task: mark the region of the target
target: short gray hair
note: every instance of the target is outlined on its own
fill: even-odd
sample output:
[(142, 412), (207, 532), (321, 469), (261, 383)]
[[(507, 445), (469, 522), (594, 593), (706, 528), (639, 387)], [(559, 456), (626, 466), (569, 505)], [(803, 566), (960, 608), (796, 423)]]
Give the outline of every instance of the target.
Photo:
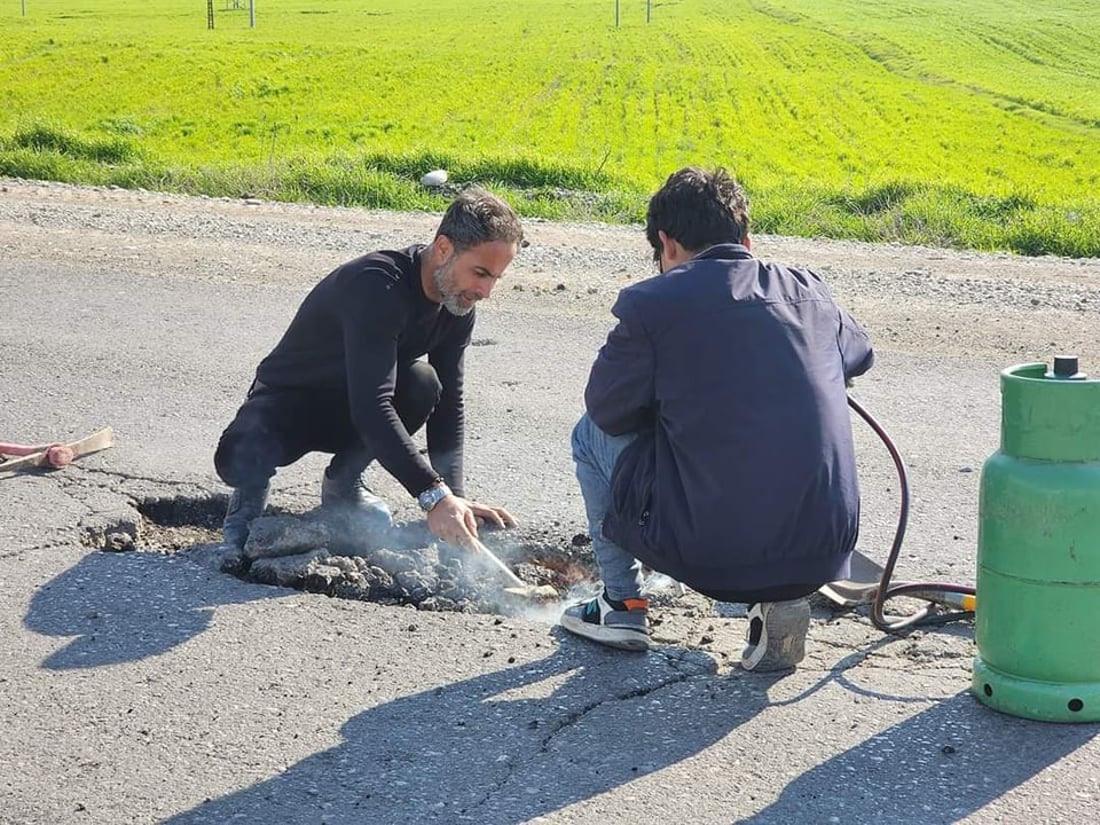
[(514, 244), (517, 248), (523, 245), (523, 230), (516, 212), (502, 199), (478, 187), (469, 187), (460, 193), (447, 210), (436, 232), (436, 236), (445, 235), (453, 244), (457, 252), (488, 242), (501, 242)]

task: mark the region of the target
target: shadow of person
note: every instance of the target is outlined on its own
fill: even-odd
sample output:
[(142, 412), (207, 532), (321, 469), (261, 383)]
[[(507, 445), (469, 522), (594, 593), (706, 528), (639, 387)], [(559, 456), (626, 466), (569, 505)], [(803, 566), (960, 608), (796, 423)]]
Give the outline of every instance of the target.
[(559, 648), (547, 658), (410, 695), (362, 712), (343, 725), (341, 744), (302, 760), (275, 777), (197, 807), (167, 820), (172, 825), (226, 822), (365, 823), (444, 822), (519, 823), (606, 792), (701, 752), (768, 705), (767, 690), (776, 678), (715, 678), (715, 662), (706, 654), (668, 647), (645, 655), (623, 654), (565, 636), (558, 630)]
[(232, 577), (206, 570), (183, 557), (136, 552), (89, 552), (78, 563), (43, 586), (32, 597), (23, 625), (32, 631), (51, 636), (76, 636), (69, 644), (50, 655), (41, 666), (58, 670), (88, 668), (130, 662), (161, 654), (203, 632), (210, 624), (214, 607), (281, 596), (288, 591), (244, 584)]
[(1056, 725), (1028, 721), (991, 711), (967, 693), (960, 693), (923, 711), (810, 769), (788, 784), (774, 803), (754, 816), (738, 821), (755, 825), (801, 822), (882, 822), (931, 824), (959, 822), (1075, 751), (1100, 733), (1100, 725)]

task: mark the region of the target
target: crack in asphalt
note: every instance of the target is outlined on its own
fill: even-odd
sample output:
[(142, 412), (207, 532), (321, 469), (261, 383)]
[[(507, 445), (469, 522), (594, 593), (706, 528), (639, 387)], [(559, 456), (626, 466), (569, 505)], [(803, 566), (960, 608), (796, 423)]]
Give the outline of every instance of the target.
[(63, 482), (58, 485), (61, 492), (70, 499), (73, 503), (86, 510), (85, 516), (97, 514), (97, 509), (85, 501), (78, 493), (86, 491), (86, 485), (81, 484), (79, 480), (71, 479)]
[[(189, 487), (200, 490), (206, 489), (193, 480), (183, 479), (175, 480), (161, 476), (149, 476), (117, 470), (113, 470), (98, 468), (80, 468), (85, 473), (116, 478), (123, 481), (146, 482), (172, 488)], [(118, 492), (123, 495), (120, 491), (112, 490), (112, 492)]]
[[(644, 685), (596, 700), (569, 714), (555, 725), (543, 740), (539, 752), (545, 754), (551, 741), (559, 734), (581, 721), (587, 714), (608, 703), (626, 701), (646, 696), (668, 686), (686, 681), (695, 676), (704, 675), (696, 670), (692, 671), (682, 670), (676, 675), (666, 679), (659, 680), (656, 684)], [(664, 657), (669, 665), (675, 670), (682, 661), (684, 655), (675, 655), (670, 652), (658, 650), (653, 652)]]
[(489, 800), (494, 798), (497, 792), (509, 784), (520, 768), (539, 759), (549, 752), (550, 743), (561, 733), (573, 727), (593, 711), (610, 703), (631, 700), (647, 696), (668, 686), (684, 682), (694, 677), (706, 675), (697, 668), (680, 669), (686, 654), (677, 654), (671, 651), (655, 650), (651, 653), (664, 657), (673, 670), (679, 671), (676, 675), (660, 680), (656, 683), (641, 686), (596, 700), (567, 715), (556, 723), (542, 740), (537, 750), (527, 759), (520, 761), (509, 759), (507, 772), (500, 780), (487, 788), (478, 801), (470, 805), (466, 812), (474, 811), (484, 806)]
[[(958, 639), (959, 650), (935, 650), (935, 656), (931, 653), (921, 653), (914, 657), (908, 649), (896, 650), (869, 651), (867, 659), (845, 667), (839, 667), (844, 663), (843, 659), (828, 670), (840, 672), (859, 665), (889, 669), (887, 662), (894, 661), (905, 667), (927, 658), (930, 662), (933, 658), (957, 661), (966, 660), (969, 655), (964, 648), (968, 644), (968, 640)], [(815, 645), (843, 651), (851, 651), (851, 642), (819, 638), (814, 640)], [(879, 640), (878, 645), (889, 644), (906, 641), (903, 639), (887, 639)], [(874, 661), (870, 657), (873, 652), (875, 656)]]

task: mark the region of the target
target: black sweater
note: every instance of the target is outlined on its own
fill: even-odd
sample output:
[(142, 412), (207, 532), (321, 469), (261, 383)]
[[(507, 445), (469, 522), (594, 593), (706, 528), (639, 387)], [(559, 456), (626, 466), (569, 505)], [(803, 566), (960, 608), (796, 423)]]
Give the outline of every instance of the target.
[[(422, 244), (401, 251), (375, 251), (340, 266), (315, 286), (305, 299), (282, 339), (257, 368), (257, 379), (273, 388), (313, 389), (345, 393), (354, 426), (382, 465), (415, 497), (441, 476), (457, 495), (463, 495), (463, 445), (464, 423), (463, 388), (464, 355), (472, 334), (475, 312), (459, 318), (425, 297), (420, 277)], [(421, 456), (397, 415), (393, 402), (398, 364), (408, 364), (426, 354), (443, 387), (441, 399), (426, 425), (430, 464)]]

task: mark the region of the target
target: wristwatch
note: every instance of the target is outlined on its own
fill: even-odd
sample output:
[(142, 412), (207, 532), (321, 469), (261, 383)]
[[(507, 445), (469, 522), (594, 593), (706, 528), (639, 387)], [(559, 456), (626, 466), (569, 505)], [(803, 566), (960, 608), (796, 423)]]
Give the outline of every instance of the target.
[(449, 487), (440, 479), (417, 496), (417, 500), (420, 507), (426, 512), (431, 510), (444, 498), (452, 493)]

